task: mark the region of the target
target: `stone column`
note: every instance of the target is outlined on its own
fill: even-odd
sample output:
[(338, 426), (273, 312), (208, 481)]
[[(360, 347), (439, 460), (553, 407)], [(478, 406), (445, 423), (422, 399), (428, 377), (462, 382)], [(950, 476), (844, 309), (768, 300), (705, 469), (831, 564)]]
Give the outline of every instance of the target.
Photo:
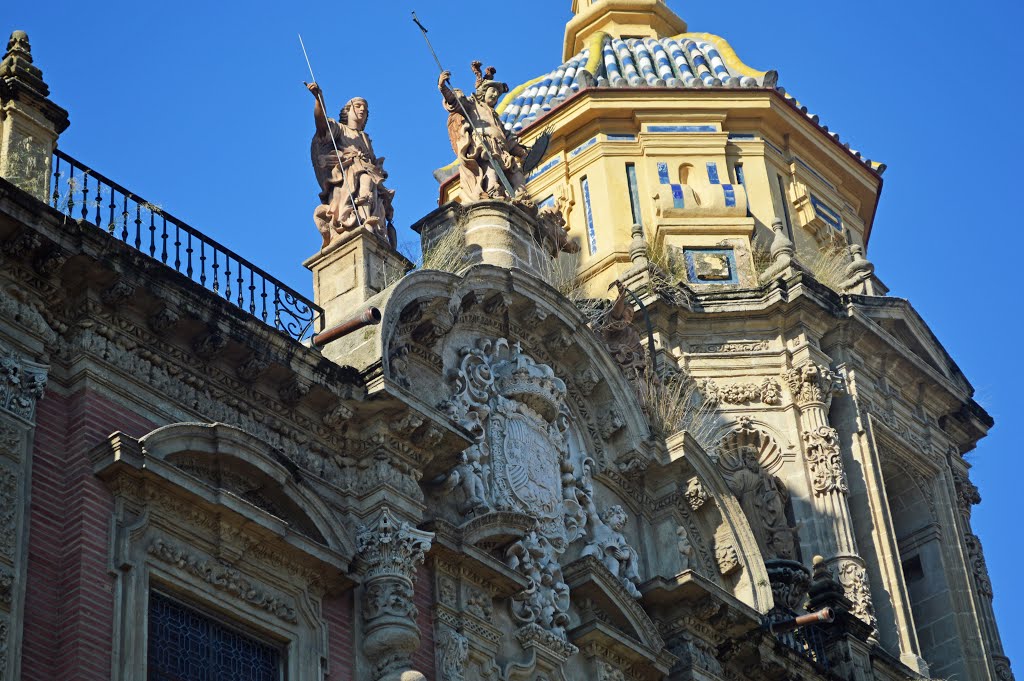
[(363, 627), (363, 653), (371, 666), (370, 678), (376, 681), (425, 681), (424, 675), (412, 669), (412, 656), (419, 646), (420, 636), (416, 620), (418, 612), (414, 602), (414, 581), (417, 566), (423, 563), (425, 554), (429, 549), (434, 535), (411, 527), (409, 523), (397, 520), (386, 505), (371, 526), (359, 528), (357, 535), (358, 564), (363, 577), (362, 613)]
[(33, 64), (28, 36), (22, 31), (14, 31), (10, 37), (5, 55), (0, 63), (0, 176), (44, 202), (49, 202), (52, 155), (56, 146), (58, 136), (68, 125), (68, 113), (48, 99), (49, 90), (42, 78), (42, 71)]
[(952, 468), (957, 508), (970, 568), (974, 581), (979, 609), (979, 618), (991, 656), (991, 663), (995, 678), (1001, 681), (1015, 681), (1009, 660), (1005, 655), (992, 607), (993, 591), (979, 537), (973, 533), (971, 522), (972, 506), (981, 502), (981, 497), (976, 486), (970, 480), (967, 472)]
[(849, 488), (841, 457), (838, 432), (828, 422), (828, 407), (838, 378), (832, 371), (811, 361), (807, 361), (785, 372), (783, 377), (788, 385), (800, 415), (802, 438), (805, 461), (813, 493), (811, 501), (818, 527), (819, 551), (826, 557), (825, 565), (833, 571), (852, 604), (852, 613), (875, 628), (876, 621), (864, 562), (857, 550), (852, 519), (847, 498)]

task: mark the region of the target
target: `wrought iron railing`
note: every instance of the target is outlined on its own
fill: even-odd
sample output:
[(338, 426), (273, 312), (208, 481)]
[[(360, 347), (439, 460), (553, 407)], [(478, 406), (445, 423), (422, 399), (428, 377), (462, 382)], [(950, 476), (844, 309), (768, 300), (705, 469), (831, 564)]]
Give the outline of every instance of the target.
[(91, 223), (124, 243), (169, 267), (266, 323), (298, 340), (318, 331), (323, 322), (323, 310), (311, 301), (266, 272), (161, 208), (145, 200), (61, 151), (56, 149), (54, 155), (51, 205), (69, 217)]

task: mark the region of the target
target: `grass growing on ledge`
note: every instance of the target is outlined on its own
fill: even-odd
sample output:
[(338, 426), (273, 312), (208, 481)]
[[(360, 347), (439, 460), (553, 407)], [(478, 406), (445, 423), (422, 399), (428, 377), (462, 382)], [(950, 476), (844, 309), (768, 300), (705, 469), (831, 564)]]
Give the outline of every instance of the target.
[(651, 376), (649, 371), (637, 380), (637, 391), (644, 409), (647, 413), (652, 426), (659, 436), (667, 437), (677, 432), (686, 430), (704, 449), (710, 451), (712, 444), (712, 437), (719, 425), (719, 417), (713, 402), (705, 398), (694, 381), (680, 371), (662, 378)]
[(602, 298), (591, 298), (579, 271), (580, 253), (573, 254), (563, 253), (558, 258), (546, 259), (537, 275), (556, 290), (582, 312), (588, 324), (593, 325), (599, 322), (602, 317), (607, 305)]
[(444, 234), (424, 246), (419, 265), (420, 269), (427, 269), (453, 273), (457, 273), (464, 268), (467, 254), (465, 236), (461, 226), (455, 223)]
[(837, 292), (841, 291), (841, 285), (845, 278), (845, 271), (850, 261), (845, 244), (833, 243), (822, 247), (807, 259), (805, 266), (818, 282)]

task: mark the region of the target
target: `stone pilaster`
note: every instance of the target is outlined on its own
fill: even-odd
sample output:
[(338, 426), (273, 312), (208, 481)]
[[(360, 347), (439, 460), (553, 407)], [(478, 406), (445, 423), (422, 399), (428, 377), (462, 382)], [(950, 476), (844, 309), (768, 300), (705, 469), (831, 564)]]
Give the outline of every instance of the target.
[(68, 125), (68, 113), (48, 99), (49, 89), (42, 78), (42, 72), (33, 62), (28, 36), (22, 31), (14, 31), (10, 37), (5, 55), (0, 63), (0, 176), (44, 202), (49, 201), (52, 156), (59, 135)]
[(28, 554), (29, 496), (31, 480), (31, 466), (30, 455), (35, 427), (36, 402), (42, 396), (47, 380), (47, 367), (31, 362), (0, 346), (0, 679), (20, 679), (21, 647)]
[(361, 527), (357, 534), (358, 561), (363, 578), (362, 617), (364, 625), (362, 651), (371, 666), (369, 678), (379, 681), (413, 681), (426, 679), (421, 673), (412, 669), (412, 656), (419, 646), (420, 635), (416, 620), (418, 612), (414, 602), (414, 583), (417, 566), (422, 563), (434, 537), (433, 533), (422, 532), (397, 519), (386, 505), (371, 526)]
[(820, 551), (826, 558), (825, 562), (834, 572), (852, 606), (852, 613), (875, 627), (875, 617), (865, 564), (858, 552), (848, 500), (849, 486), (842, 462), (838, 433), (830, 424), (828, 418), (828, 407), (838, 379), (831, 370), (812, 361), (807, 361), (785, 372), (783, 377), (789, 388), (799, 412), (805, 461), (813, 493), (811, 501), (819, 526)]

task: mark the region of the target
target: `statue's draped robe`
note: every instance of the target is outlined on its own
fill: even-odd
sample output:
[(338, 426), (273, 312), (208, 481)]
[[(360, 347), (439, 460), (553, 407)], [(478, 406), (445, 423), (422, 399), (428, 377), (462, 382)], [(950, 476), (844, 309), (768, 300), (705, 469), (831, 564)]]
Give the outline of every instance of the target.
[[(314, 134), (311, 144), (311, 160), (321, 191), (319, 195), (321, 203), (327, 207), (326, 211), (319, 210), (317, 214), (329, 222), (331, 228), (347, 231), (356, 228), (360, 222), (369, 224), (375, 231), (386, 237), (385, 227), (394, 214), (391, 202), (395, 193), (382, 185), (387, 175), (380, 166), (368, 135), (363, 131), (340, 124), (335, 119), (327, 119), (330, 133)], [(360, 194), (360, 183), (371, 188)], [(343, 161), (344, 174), (338, 163), (339, 152)], [(354, 199), (358, 212), (358, 220), (353, 208)]]

